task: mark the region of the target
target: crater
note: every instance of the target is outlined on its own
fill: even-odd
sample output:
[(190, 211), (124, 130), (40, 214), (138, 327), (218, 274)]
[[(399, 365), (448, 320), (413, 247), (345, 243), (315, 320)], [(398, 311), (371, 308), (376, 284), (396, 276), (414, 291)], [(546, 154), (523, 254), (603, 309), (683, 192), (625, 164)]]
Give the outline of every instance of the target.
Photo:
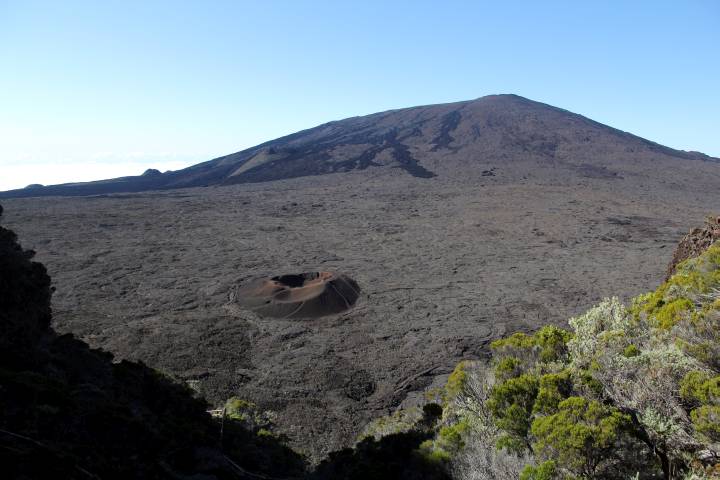
[(341, 313), (353, 307), (359, 296), (360, 288), (354, 280), (342, 273), (323, 271), (281, 275), (268, 278), (255, 279), (237, 288), (234, 300), (238, 305), (263, 317), (291, 319), (296, 318), (316, 318)]

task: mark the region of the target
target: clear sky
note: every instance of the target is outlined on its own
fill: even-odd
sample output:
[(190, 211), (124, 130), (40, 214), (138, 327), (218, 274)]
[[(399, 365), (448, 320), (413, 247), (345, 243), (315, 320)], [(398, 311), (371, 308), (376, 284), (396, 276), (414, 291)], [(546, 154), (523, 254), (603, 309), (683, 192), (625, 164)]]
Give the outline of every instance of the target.
[(674, 148), (702, 151), (720, 158), (720, 1), (471, 1), (172, 1), (63, 1), (0, 0), (0, 190), (36, 183), (46, 184), (142, 173), (145, 168), (177, 169), (331, 120), (395, 108), (470, 99), (493, 93), (513, 93), (567, 109)]

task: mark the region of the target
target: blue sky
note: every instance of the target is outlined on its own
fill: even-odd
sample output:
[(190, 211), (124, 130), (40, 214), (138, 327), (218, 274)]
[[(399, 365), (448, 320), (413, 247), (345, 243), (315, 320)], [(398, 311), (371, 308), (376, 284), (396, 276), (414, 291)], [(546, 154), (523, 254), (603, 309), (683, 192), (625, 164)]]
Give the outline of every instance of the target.
[(0, 0), (0, 189), (140, 173), (146, 168), (177, 169), (331, 120), (395, 108), (470, 99), (493, 93), (513, 93), (558, 106), (672, 147), (720, 155), (720, 1), (555, 2), (409, 1), (196, 1), (67, 1)]

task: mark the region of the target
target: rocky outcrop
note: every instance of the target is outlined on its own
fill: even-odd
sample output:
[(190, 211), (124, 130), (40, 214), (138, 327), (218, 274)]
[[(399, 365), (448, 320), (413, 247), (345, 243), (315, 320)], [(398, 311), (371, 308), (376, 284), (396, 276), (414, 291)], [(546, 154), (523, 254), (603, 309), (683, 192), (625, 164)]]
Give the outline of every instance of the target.
[[(43, 264), (31, 261), (36, 252), (22, 249), (18, 242), (15, 233), (0, 226), (0, 365), (9, 366), (26, 365), (32, 361), (35, 346), (49, 329), (51, 317), (50, 298), (51, 298), (50, 279)], [(0, 217), (2, 214), (2, 207), (0, 207)]]
[(720, 239), (720, 216), (707, 218), (704, 227), (692, 229), (680, 242), (674, 251), (672, 259), (667, 269), (665, 280), (666, 281), (674, 274), (678, 264), (688, 259), (697, 257), (709, 248), (714, 243)]

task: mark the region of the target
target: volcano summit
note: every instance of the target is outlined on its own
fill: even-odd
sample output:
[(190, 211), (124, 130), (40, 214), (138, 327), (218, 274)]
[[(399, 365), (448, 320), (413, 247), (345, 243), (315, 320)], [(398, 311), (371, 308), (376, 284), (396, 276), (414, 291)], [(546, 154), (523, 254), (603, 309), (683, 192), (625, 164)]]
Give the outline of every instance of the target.
[(245, 150), (179, 170), (162, 173), (149, 168), (143, 175), (91, 182), (49, 186), (31, 185), (23, 189), (0, 193), (0, 198), (55, 195), (88, 195), (262, 182), (361, 170), (376, 172), (395, 171), (425, 179), (456, 174), (480, 167), (488, 173), (493, 166), (517, 170), (518, 164), (530, 162), (569, 175), (590, 178), (619, 178), (640, 172), (645, 168), (655, 168), (660, 160), (682, 160), (719, 161), (700, 153), (674, 150), (598, 123), (576, 114), (514, 95), (492, 95), (469, 101), (394, 110), (331, 122), (286, 136)]

